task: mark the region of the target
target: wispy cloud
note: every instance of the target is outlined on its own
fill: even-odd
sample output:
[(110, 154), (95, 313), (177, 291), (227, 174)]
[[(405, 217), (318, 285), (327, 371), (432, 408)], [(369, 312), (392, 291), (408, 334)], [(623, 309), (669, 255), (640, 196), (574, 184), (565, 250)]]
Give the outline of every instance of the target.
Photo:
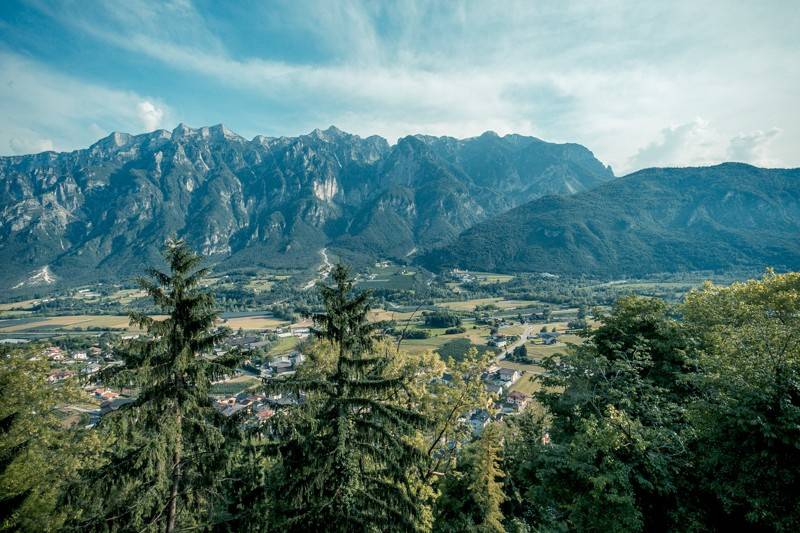
[(136, 131), (156, 129), (171, 120), (169, 109), (162, 102), (127, 91), (123, 91), (85, 82), (57, 72), (33, 61), (15, 54), (0, 52), (0, 110), (5, 122), (0, 131), (0, 148), (3, 152), (19, 154), (48, 150), (64, 150), (87, 145), (113, 130)]
[(711, 128), (708, 122), (700, 117), (690, 122), (676, 125), (662, 129), (658, 138), (641, 148), (637, 152), (631, 159), (630, 166), (634, 168), (675, 165), (675, 161), (680, 161), (682, 165), (701, 165), (719, 163), (721, 156), (719, 149), (719, 134)]
[[(269, 133), (291, 134), (330, 124), (361, 134), (379, 134), (391, 139), (417, 132), (464, 137), (490, 130), (537, 135), (547, 140), (582, 142), (621, 173), (652, 164), (679, 165), (711, 162), (735, 155), (760, 164), (800, 164), (795, 147), (800, 134), (800, 112), (794, 101), (800, 84), (795, 23), (800, 23), (799, 9), (764, 9), (714, 0), (706, 3), (676, 2), (661, 5), (628, 1), (553, 3), (515, 1), (495, 3), (409, 1), (387, 4), (354, 1), (238, 3), (217, 11), (199, 8), (189, 0), (156, 3), (138, 0), (81, 11), (56, 1), (36, 0), (40, 10), (56, 21), (141, 61), (147, 61), (179, 74), (198, 77), (198, 91), (210, 86), (236, 100), (240, 94), (261, 105), (239, 110), (241, 115), (262, 117), (247, 124), (242, 134)], [(138, 104), (151, 99), (142, 98), (134, 106), (149, 124), (170, 121), (169, 113), (143, 112)], [(776, 136), (736, 139), (740, 132), (772, 131), (775, 127), (784, 131)], [(201, 122), (212, 116), (213, 104), (188, 113)], [(253, 130), (253, 122), (270, 124), (272, 131)], [(273, 116), (290, 117), (276, 125)]]
[(773, 128), (767, 131), (763, 131), (759, 130), (747, 133), (741, 133), (731, 139), (728, 148), (727, 155), (730, 160), (749, 162), (759, 165), (770, 166), (779, 165), (780, 161), (774, 160), (769, 153), (769, 148), (772, 143), (783, 131), (779, 128)]

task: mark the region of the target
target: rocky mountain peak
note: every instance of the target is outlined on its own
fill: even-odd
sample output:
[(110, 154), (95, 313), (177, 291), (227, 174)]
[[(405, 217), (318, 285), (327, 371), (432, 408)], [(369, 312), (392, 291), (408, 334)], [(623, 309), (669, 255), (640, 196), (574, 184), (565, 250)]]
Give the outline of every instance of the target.
[(411, 248), (422, 250), (447, 241), (491, 213), (498, 213), (546, 193), (582, 190), (611, 177), (597, 160), (592, 159), (601, 172), (581, 159), (581, 165), (573, 165), (557, 145), (542, 143), (536, 153), (489, 150), (473, 139), (409, 135), (392, 147), (381, 136), (360, 137), (332, 127), (296, 137), (256, 137), (250, 142), (220, 124), (195, 129), (181, 123), (171, 131), (161, 130), (134, 136), (117, 131), (86, 149), (68, 153), (0, 158), (0, 254), (8, 259), (0, 276), (0, 288), (10, 289), (46, 266), (58, 284), (120, 278), (158, 260), (158, 252), (167, 235), (175, 234), (187, 238), (193, 246), (213, 255), (222, 268), (256, 264), (295, 267), (316, 259), (318, 250), (327, 246), (341, 254), (404, 258)]

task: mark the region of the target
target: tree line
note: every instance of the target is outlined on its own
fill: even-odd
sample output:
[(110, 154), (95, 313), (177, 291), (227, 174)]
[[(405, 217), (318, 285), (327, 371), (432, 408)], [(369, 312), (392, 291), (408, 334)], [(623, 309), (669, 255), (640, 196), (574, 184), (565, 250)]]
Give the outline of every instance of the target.
[(480, 377), (492, 358), (473, 353), (459, 361), (444, 362), (432, 353), (409, 354), (367, 320), (371, 294), (357, 291), (346, 267), (338, 264), (331, 273), (332, 285), (318, 287), (321, 303), (306, 361), (292, 378), (265, 380), (264, 393), (294, 401), (261, 425), (220, 414), (209, 396), (211, 382), (231, 374), (242, 361), (237, 352), (215, 357), (213, 350), (228, 332), (218, 326), (214, 297), (200, 286), (202, 259), (179, 240), (166, 246), (167, 271), (151, 270), (140, 283), (166, 320), (135, 313), (130, 318), (145, 334), (118, 347), (123, 364), (103, 371), (104, 383), (137, 391), (134, 400), (103, 416), (93, 429), (63, 419), (59, 406), (80, 404), (81, 392), (69, 384), (54, 386), (46, 382), (48, 364), (31, 351), (5, 349), (0, 370), (0, 527), (19, 531), (572, 531), (696, 531), (736, 529), (795, 531), (800, 520), (800, 274), (766, 274), (763, 279), (722, 287), (708, 284), (675, 306), (653, 298), (627, 297), (617, 301), (600, 326), (584, 333), (586, 341), (544, 361), (545, 371), (534, 403), (520, 414), (488, 423), (477, 438), (464, 417), (492, 406)]

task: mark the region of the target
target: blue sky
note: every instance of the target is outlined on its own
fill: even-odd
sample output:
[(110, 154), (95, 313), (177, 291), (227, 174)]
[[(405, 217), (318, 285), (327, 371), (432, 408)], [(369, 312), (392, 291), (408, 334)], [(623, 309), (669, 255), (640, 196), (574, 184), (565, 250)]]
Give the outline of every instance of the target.
[(242, 1), (180, 0), (153, 2), (143, 0), (93, 1), (5, 0), (0, 5), (0, 155), (83, 148), (113, 130), (137, 133), (184, 123), (196, 127), (221, 123), (242, 135), (294, 135), (330, 125), (364, 136), (378, 133), (391, 141), (413, 132), (469, 138), (487, 130), (534, 135), (549, 141), (583, 143), (620, 174), (648, 166), (711, 164), (729, 159), (767, 166), (800, 166), (800, 2), (719, 0), (654, 2), (602, 0), (586, 2), (470, 2)]

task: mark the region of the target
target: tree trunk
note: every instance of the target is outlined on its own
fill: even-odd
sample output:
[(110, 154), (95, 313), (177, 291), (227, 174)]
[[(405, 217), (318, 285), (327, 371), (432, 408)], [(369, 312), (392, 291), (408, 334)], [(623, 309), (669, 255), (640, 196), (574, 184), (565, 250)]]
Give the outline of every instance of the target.
[(181, 430), (182, 418), (180, 414), (177, 416), (178, 436), (173, 457), (172, 484), (168, 506), (167, 515), (166, 533), (174, 533), (176, 525), (177, 507), (177, 503), (179, 487), (181, 476)]

